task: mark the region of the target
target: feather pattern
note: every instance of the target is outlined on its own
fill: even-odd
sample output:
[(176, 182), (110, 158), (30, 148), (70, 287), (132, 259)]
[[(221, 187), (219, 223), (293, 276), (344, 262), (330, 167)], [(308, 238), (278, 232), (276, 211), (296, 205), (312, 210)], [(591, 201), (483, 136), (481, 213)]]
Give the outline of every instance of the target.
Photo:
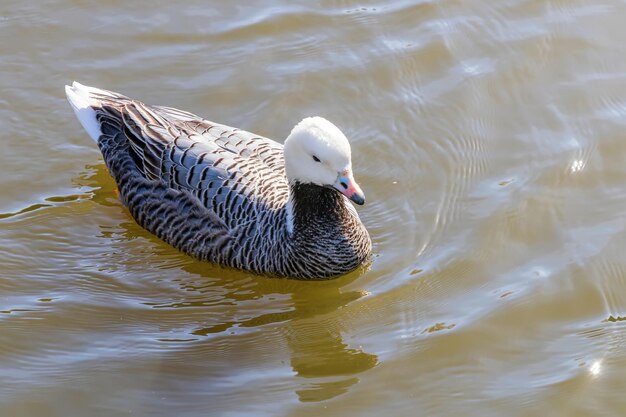
[[(371, 251), (371, 241), (355, 210), (343, 195), (331, 188), (286, 179), (283, 145), (269, 139), (241, 130), (205, 120), (193, 114), (169, 107), (151, 106), (116, 93), (75, 84), (68, 91), (68, 98), (79, 116), (77, 105), (88, 106), (101, 131), (97, 141), (109, 171), (118, 185), (123, 202), (140, 225), (175, 247), (197, 258), (222, 265), (261, 273), (307, 279), (327, 278), (353, 270), (367, 259)], [(85, 126), (84, 111), (79, 118)]]

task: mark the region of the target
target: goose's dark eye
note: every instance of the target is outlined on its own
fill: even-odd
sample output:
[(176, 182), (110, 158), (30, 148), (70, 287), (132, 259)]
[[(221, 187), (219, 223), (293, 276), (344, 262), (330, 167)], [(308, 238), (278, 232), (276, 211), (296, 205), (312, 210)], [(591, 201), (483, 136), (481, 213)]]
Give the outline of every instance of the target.
[(314, 161), (318, 162), (322, 162), (321, 161), (317, 156), (313, 155), (312, 157)]

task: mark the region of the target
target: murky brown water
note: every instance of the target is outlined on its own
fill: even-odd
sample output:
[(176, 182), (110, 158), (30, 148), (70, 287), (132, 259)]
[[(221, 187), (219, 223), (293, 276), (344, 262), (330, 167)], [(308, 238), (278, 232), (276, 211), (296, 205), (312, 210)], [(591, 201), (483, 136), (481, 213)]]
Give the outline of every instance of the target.
[[(0, 327), (0, 416), (538, 416), (618, 416), (626, 413), (626, 3), (611, 1), (305, 1), (203, 2), (154, 2), (4, 1), (0, 5)], [(314, 283), (262, 278), (198, 263), (138, 228), (120, 202), (96, 148), (79, 126), (64, 98), (63, 85), (73, 80), (119, 91), (154, 104), (170, 105), (274, 138), (285, 138), (294, 123), (309, 115), (325, 115), (341, 127), (352, 141), (355, 171), (369, 201), (359, 212), (373, 237), (376, 255), (371, 267), (333, 281)]]

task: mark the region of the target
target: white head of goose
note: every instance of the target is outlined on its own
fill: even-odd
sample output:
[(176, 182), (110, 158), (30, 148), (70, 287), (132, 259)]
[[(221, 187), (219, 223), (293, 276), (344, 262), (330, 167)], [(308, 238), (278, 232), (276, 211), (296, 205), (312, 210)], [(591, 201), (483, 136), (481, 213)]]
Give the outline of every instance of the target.
[(354, 270), (371, 255), (371, 240), (356, 211), (348, 199), (359, 205), (365, 202), (363, 193), (353, 178), (350, 146), (345, 136), (335, 125), (320, 117), (307, 118), (295, 126), (283, 145), (258, 135), (206, 120), (190, 113), (168, 107), (150, 106), (117, 93), (74, 83), (66, 88), (67, 97), (83, 127), (99, 146), (109, 171), (117, 183), (122, 201), (140, 225), (182, 251), (202, 260), (257, 273), (307, 279), (326, 279)]
[(353, 178), (351, 162), (351, 149), (348, 141), (344, 134), (332, 123), (322, 117), (308, 117), (295, 126), (286, 140), (284, 146), (286, 176), (289, 182), (309, 183), (324, 186), (330, 186), (336, 189), (358, 205), (364, 205), (365, 199), (362, 191)]

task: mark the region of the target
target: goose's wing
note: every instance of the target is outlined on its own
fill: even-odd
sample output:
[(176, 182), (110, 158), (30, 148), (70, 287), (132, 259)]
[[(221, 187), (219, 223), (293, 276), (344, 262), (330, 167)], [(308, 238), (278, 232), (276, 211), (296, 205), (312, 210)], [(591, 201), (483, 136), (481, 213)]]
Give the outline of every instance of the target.
[(284, 172), (282, 145), (251, 133), (201, 119), (193, 114), (170, 108), (149, 106), (137, 101), (129, 101), (124, 104), (122, 111), (125, 133), (129, 140), (131, 151), (138, 166), (147, 178), (162, 180), (172, 188), (187, 191), (193, 195), (206, 207), (212, 210), (232, 228), (255, 217), (261, 211), (278, 209), (287, 199), (288, 186)]
[(169, 107), (159, 106), (153, 106), (155, 111), (181, 130), (191, 135), (199, 135), (210, 141), (214, 142), (218, 146), (244, 158), (256, 159), (268, 167), (284, 175), (283, 146), (275, 141), (235, 128), (221, 124), (214, 123), (188, 112)]

